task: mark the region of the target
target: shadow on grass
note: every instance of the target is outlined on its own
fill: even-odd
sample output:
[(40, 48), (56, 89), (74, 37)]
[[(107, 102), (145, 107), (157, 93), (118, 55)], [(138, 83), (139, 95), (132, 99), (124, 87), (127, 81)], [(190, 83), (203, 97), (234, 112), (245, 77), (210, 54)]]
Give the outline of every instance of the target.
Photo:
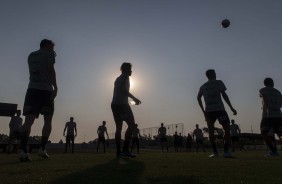
[(61, 184), (66, 183), (70, 184), (75, 183), (75, 184), (79, 183), (84, 184), (89, 183), (94, 184), (92, 183), (107, 184), (116, 184), (114, 183), (120, 184), (118, 183), (131, 184), (140, 183), (139, 181), (144, 171), (144, 163), (130, 159), (124, 160), (126, 159), (114, 159), (104, 164), (98, 165), (94, 167), (83, 170), (67, 175), (64, 176), (50, 183), (55, 184)]
[(146, 183), (151, 184), (203, 184), (197, 176), (165, 176), (163, 177), (154, 177), (146, 178)]

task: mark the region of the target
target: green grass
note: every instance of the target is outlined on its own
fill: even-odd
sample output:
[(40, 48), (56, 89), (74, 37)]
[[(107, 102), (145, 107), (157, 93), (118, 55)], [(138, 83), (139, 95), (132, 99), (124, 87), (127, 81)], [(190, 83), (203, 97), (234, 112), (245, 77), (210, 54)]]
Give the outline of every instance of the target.
[(40, 160), (35, 153), (31, 155), (34, 161), (26, 163), (19, 163), (17, 155), (13, 154), (12, 155), (0, 154), (0, 183), (4, 184), (8, 183), (12, 184), (21, 183), (31, 184), (50, 183), (55, 184), (72, 183), (81, 184), (85, 183), (104, 184), (124, 183), (125, 184), (167, 184), (171, 183), (176, 184), (224, 184), (242, 184), (261, 184), (282, 184), (282, 157), (271, 158), (267, 158), (262, 155), (266, 152), (258, 151), (253, 151), (237, 152), (235, 159), (226, 159), (221, 157), (214, 159), (208, 158), (208, 153), (195, 153), (191, 152), (173, 153), (162, 153), (159, 151), (142, 151), (135, 159), (122, 159), (116, 160), (113, 152), (104, 154), (92, 152), (82, 152), (71, 154), (65, 154), (57, 152), (50, 152), (51, 158), (47, 160)]

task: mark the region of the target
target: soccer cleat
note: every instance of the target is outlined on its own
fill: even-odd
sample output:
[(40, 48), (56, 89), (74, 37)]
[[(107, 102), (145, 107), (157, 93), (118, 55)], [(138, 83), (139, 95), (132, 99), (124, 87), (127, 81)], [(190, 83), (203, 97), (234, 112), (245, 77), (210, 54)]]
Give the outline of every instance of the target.
[(226, 158), (234, 158), (230, 152), (224, 152), (223, 157)]
[(128, 151), (126, 152), (124, 152), (120, 153), (121, 158), (122, 157), (135, 158), (136, 156), (136, 155)]
[(47, 150), (43, 150), (41, 148), (38, 152), (38, 156), (42, 158), (43, 159), (48, 159), (49, 157), (49, 156), (46, 151)]
[(22, 162), (28, 162), (32, 161), (32, 160), (28, 153), (26, 153), (22, 151), (22, 152), (19, 153), (19, 160)]
[(214, 153), (210, 155), (209, 154), (209, 158), (218, 158), (218, 156), (219, 158), (218, 153)]
[(274, 157), (279, 156), (278, 152), (270, 152), (264, 156), (268, 157)]

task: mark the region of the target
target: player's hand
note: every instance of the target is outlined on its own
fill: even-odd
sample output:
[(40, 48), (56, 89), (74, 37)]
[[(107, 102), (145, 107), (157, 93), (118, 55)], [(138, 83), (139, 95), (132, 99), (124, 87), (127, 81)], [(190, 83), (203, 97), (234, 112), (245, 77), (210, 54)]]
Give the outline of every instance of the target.
[(237, 115), (237, 111), (233, 108), (231, 108), (231, 110), (233, 113), (233, 115)]
[(57, 95), (58, 88), (54, 88), (53, 93), (53, 99), (55, 99)]
[(141, 104), (141, 101), (139, 99), (135, 98), (136, 99), (133, 99), (135, 103), (135, 105), (137, 105)]

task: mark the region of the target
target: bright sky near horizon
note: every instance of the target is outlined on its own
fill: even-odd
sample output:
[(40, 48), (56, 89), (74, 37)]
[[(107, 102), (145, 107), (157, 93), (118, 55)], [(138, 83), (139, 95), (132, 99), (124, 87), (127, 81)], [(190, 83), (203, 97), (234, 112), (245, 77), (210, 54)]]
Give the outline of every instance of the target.
[[(278, 0), (267, 1), (263, 0), (200, 0), (196, 1), (188, 0), (113, 0), (93, 1), (89, 0), (81, 1), (70, 0), (52, 1), (18, 0), (12, 1), (0, 0), (0, 21), (1, 25), (0, 44), (0, 83), (1, 87), (0, 102), (17, 103), (22, 110), (29, 77), (28, 71), (27, 58), (30, 52), (38, 50), (40, 41), (45, 38), (53, 40), (56, 44), (55, 48), (57, 55), (55, 67), (57, 73), (58, 95), (55, 101), (55, 111), (53, 123), (53, 128), (50, 138), (53, 143), (63, 139), (63, 129), (70, 116), (74, 117), (78, 127), (78, 136), (76, 142), (90, 141), (97, 137), (97, 129), (103, 120), (107, 121), (108, 133), (114, 132), (115, 126), (110, 106), (115, 78), (120, 75), (119, 69), (122, 62), (131, 62), (133, 66), (133, 73), (131, 78), (134, 83), (131, 92), (143, 102), (140, 106), (131, 106), (140, 129), (159, 126), (162, 121), (166, 124), (184, 123), (185, 133), (192, 131), (197, 123), (202, 127), (206, 126), (203, 115), (198, 105), (196, 97), (200, 86), (206, 81), (205, 70), (212, 68), (216, 70), (218, 79), (222, 79), (227, 88), (227, 93), (234, 107), (238, 112), (237, 116), (232, 115), (227, 105), (225, 106), (229, 114), (240, 126), (243, 132), (251, 132), (251, 126), (254, 132), (259, 132), (259, 127), (261, 116), (261, 100), (257, 92), (263, 85), (264, 77), (273, 77), (277, 89), (282, 90), (282, 26), (281, 22), (282, 12), (282, 1)], [(8, 134), (9, 130), (8, 124), (10, 119), (6, 117), (0, 117), (0, 133)], [(31, 135), (41, 135), (43, 120), (41, 116), (35, 123), (32, 129)], [(226, 29), (221, 28), (220, 21), (226, 18), (230, 19), (232, 25)]]

